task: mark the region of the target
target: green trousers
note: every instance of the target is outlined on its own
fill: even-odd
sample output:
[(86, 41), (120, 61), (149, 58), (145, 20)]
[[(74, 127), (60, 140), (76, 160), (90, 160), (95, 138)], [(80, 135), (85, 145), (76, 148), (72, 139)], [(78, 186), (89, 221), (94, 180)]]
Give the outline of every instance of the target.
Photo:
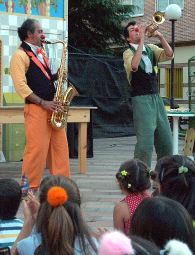
[(172, 144), (172, 136), (170, 127), (169, 123), (162, 98), (157, 94), (151, 94), (153, 95), (136, 96), (132, 97), (133, 115), (134, 125), (137, 139), (137, 143), (135, 147), (134, 158), (138, 158), (144, 162), (150, 167), (151, 167), (152, 154), (153, 150), (153, 146), (155, 146), (157, 156), (157, 160), (164, 156), (168, 155), (172, 155), (173, 151)]

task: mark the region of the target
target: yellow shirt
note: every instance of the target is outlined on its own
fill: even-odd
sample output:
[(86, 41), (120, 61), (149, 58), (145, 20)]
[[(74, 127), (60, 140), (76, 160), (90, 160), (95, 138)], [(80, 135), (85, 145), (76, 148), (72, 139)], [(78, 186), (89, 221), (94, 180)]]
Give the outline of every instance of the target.
[(27, 84), (26, 73), (28, 69), (30, 64), (30, 60), (26, 53), (21, 49), (18, 49), (14, 54), (11, 59), (10, 66), (10, 72), (14, 85), (16, 92), (23, 98), (25, 98), (32, 94), (33, 92)]
[[(131, 80), (131, 73), (133, 72), (131, 64), (132, 59), (134, 55), (134, 54), (131, 49), (128, 49), (124, 51), (123, 55), (124, 65), (126, 72), (128, 81), (130, 82)], [(154, 52), (154, 53), (157, 63), (160, 62), (166, 61), (172, 59), (172, 57), (167, 57), (165, 53), (164, 49), (161, 48), (153, 44), (148, 44), (148, 45)]]

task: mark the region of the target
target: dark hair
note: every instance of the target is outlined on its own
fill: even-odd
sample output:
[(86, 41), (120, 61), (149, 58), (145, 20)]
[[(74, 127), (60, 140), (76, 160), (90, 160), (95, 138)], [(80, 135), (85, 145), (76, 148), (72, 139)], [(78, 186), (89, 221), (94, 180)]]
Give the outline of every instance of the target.
[[(181, 203), (185, 207), (194, 220), (195, 218), (195, 163), (189, 158), (185, 156), (177, 155), (171, 156), (166, 156), (160, 159), (157, 163), (155, 168), (155, 172), (157, 175), (157, 180), (160, 184), (160, 190), (161, 194), (165, 196), (173, 199)], [(180, 171), (182, 167), (185, 167), (187, 172), (182, 172)]]
[(171, 199), (164, 197), (160, 197), (147, 198), (142, 201), (137, 208), (132, 218), (130, 231), (132, 235), (137, 235), (154, 242), (156, 245), (162, 249), (168, 240), (177, 239), (186, 243), (194, 252), (193, 235), (193, 231), (192, 220), (186, 209), (179, 203)]
[(152, 242), (139, 236), (131, 235), (130, 234), (130, 238), (132, 242), (133, 249), (135, 250), (135, 254), (138, 255), (159, 255), (160, 250), (159, 249), (154, 242)]
[(32, 33), (32, 35), (35, 31), (35, 24), (39, 22), (38, 21), (34, 19), (28, 19), (26, 20), (25, 20), (21, 26), (21, 27), (18, 28), (18, 35), (21, 41), (23, 41), (28, 38), (28, 32)]
[(135, 26), (136, 25), (136, 21), (130, 21), (125, 27), (123, 33), (123, 34), (125, 38), (125, 39), (129, 37), (129, 33), (128, 28), (130, 26)]
[[(63, 176), (51, 176), (43, 181), (40, 186), (40, 207), (38, 213), (36, 224), (37, 231), (41, 233), (42, 237), (42, 243), (36, 250), (35, 255), (44, 254), (45, 251), (47, 251), (47, 255), (51, 255), (56, 254), (56, 255), (67, 254), (74, 254), (74, 243), (76, 238), (78, 239), (81, 248), (84, 254), (91, 254), (91, 248), (96, 251), (95, 245), (90, 235), (89, 230), (86, 224), (83, 219), (81, 212), (80, 205), (80, 193), (78, 188), (75, 182), (70, 179)], [(53, 207), (48, 203), (47, 198), (48, 191), (52, 186), (57, 186), (61, 187), (66, 190), (68, 196), (68, 200), (62, 205), (57, 207)]]
[(22, 195), (21, 189), (20, 186), (16, 180), (7, 178), (4, 178), (0, 179), (0, 219), (5, 220), (12, 219), (15, 217), (19, 207)]
[[(150, 180), (149, 171), (146, 164), (141, 161), (137, 159), (133, 159), (125, 162), (120, 166), (119, 170), (116, 175), (116, 177), (120, 184), (126, 191), (134, 193), (141, 192), (146, 190), (150, 188), (151, 185)], [(127, 172), (126, 176), (121, 172), (125, 171)]]

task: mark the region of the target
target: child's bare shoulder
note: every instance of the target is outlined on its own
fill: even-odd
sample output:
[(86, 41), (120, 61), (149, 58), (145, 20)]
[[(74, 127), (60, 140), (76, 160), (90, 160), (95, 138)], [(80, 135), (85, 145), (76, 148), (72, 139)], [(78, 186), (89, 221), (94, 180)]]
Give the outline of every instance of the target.
[(130, 215), (130, 210), (126, 202), (125, 201), (121, 201), (117, 203), (116, 204), (114, 208), (115, 213), (122, 215), (124, 216), (122, 217), (129, 217)]

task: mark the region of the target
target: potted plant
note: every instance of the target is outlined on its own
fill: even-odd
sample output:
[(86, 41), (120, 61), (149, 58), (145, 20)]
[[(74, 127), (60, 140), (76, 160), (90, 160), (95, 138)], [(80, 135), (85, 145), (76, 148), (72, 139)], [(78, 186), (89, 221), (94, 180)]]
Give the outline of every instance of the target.
[(28, 11), (28, 0), (19, 0), (19, 6), (23, 6), (24, 7), (24, 11), (26, 15)]
[(40, 15), (45, 16), (46, 14), (46, 0), (32, 0), (31, 3), (32, 8), (40, 9), (39, 10)]
[(37, 8), (38, 7), (37, 2), (36, 0), (32, 0), (31, 3), (32, 8)]
[(58, 0), (51, 0), (50, 3), (50, 5), (52, 5), (57, 13), (58, 5)]
[(46, 16), (46, 0), (38, 0), (36, 1), (37, 3), (38, 8), (39, 6), (39, 12), (41, 16)]
[[(8, 0), (6, 1), (2, 1), (5, 3), (6, 11), (8, 12), (9, 11)], [(14, 12), (15, 5), (15, 1), (12, 0), (12, 3), (11, 10), (12, 8), (11, 12)]]

